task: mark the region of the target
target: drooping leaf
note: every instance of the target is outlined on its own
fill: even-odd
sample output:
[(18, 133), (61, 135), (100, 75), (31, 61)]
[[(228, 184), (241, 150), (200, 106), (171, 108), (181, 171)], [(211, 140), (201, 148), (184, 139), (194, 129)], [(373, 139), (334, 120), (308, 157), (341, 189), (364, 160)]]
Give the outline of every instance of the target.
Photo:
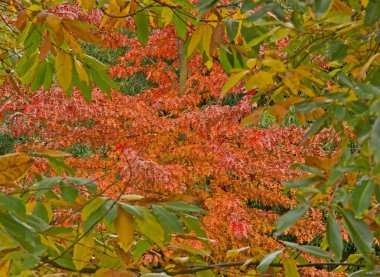
[(64, 51), (60, 51), (57, 55), (56, 57), (56, 61), (55, 65), (57, 78), (58, 82), (62, 88), (63, 88), (66, 93), (70, 91), (72, 84), (72, 58), (70, 54)]
[(333, 1), (331, 0), (316, 0), (315, 3), (314, 9), (315, 9), (317, 17), (320, 18), (329, 10), (331, 6)]
[(300, 275), (298, 271), (297, 266), (295, 260), (289, 258), (285, 258), (287, 259), (284, 259), (283, 264), (285, 273), (285, 277), (299, 277)]
[(153, 205), (152, 208), (153, 213), (158, 219), (162, 225), (162, 226), (166, 226), (178, 233), (183, 233), (182, 226), (181, 222), (180, 222), (175, 214), (171, 212), (167, 209), (163, 207), (155, 205)]
[(240, 81), (242, 80), (244, 76), (248, 74), (250, 72), (247, 70), (243, 70), (245, 71), (241, 71), (238, 73), (234, 74), (227, 80), (222, 89), (222, 93), (226, 94), (226, 93)]
[(289, 242), (284, 242), (284, 245), (296, 249), (314, 256), (320, 258), (328, 259), (332, 259), (332, 256), (326, 251), (317, 246), (301, 245), (295, 243)]
[(281, 249), (267, 255), (266, 255), (257, 267), (257, 268), (261, 274), (262, 272), (262, 274), (266, 272), (268, 268), (275, 258), (283, 252), (283, 249)]
[(83, 269), (86, 265), (90, 264), (90, 260), (93, 254), (93, 247), (94, 243), (93, 236), (91, 235), (86, 235), (78, 242), (74, 245), (73, 254), (73, 262), (75, 266), (75, 268), (79, 271)]
[(120, 240), (127, 246), (132, 242), (134, 238), (134, 234), (133, 219), (132, 215), (128, 214), (124, 209), (119, 206), (117, 216), (115, 222), (115, 230)]
[(362, 214), (366, 209), (370, 207), (371, 204), (371, 200), (372, 196), (375, 191), (375, 185), (372, 181), (368, 180), (364, 180), (364, 181), (357, 183), (352, 193), (352, 201), (354, 209), (354, 210), (358, 215), (362, 215)]
[(276, 236), (280, 235), (283, 232), (291, 226), (302, 216), (303, 216), (310, 207), (310, 204), (300, 204), (295, 208), (289, 211), (285, 214), (278, 220), (277, 220), (275, 224), (276, 230), (274, 234)]
[(187, 49), (187, 57), (191, 56), (197, 47), (200, 41), (201, 41), (203, 29), (203, 25), (199, 25), (196, 30), (195, 30), (191, 36)]
[(134, 17), (135, 19), (136, 28), (136, 32), (137, 38), (138, 38), (140, 43), (145, 47), (147, 43), (149, 36), (149, 15), (147, 11), (145, 10), (139, 10)]
[(330, 248), (335, 254), (338, 259), (341, 259), (342, 255), (343, 247), (344, 247), (340, 228), (338, 224), (334, 219), (332, 214), (330, 214), (327, 221), (327, 228), (326, 226), (327, 232), (327, 238), (328, 244)]
[(377, 163), (380, 163), (380, 146), (379, 148), (380, 142), (380, 115), (378, 115), (372, 127), (371, 136), (371, 141), (372, 149), (375, 159)]
[(366, 257), (370, 252), (371, 246), (373, 242), (373, 235), (370, 229), (367, 224), (363, 221), (356, 219), (353, 212), (349, 210), (341, 209), (341, 213), (343, 217), (344, 224), (353, 242), (359, 251)]
[(159, 247), (163, 247), (164, 243), (164, 231), (162, 227), (156, 219), (155, 216), (146, 209), (142, 209), (144, 216), (142, 217), (136, 217), (135, 220), (137, 229), (143, 234), (150, 240), (157, 244)]
[(183, 202), (163, 202), (162, 205), (174, 211), (183, 212), (192, 212), (202, 214), (206, 213), (205, 212), (205, 211), (197, 206), (193, 205)]

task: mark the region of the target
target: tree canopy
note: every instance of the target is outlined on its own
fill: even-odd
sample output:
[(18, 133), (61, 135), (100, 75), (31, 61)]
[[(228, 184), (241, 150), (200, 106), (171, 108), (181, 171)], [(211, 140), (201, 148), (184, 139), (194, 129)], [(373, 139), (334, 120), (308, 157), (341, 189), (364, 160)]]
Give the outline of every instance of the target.
[[(380, 126), (380, 0), (346, 0), (285, 1), (275, 0), (216, 1), (158, 0), (24, 1), (0, 0), (0, 83), (27, 100), (26, 92), (32, 93), (42, 88), (54, 95), (57, 85), (78, 104), (72, 109), (88, 106), (76, 94), (77, 89), (87, 102), (95, 101), (107, 107), (112, 105), (95, 88), (118, 100), (119, 120), (109, 119), (109, 114), (84, 108), (84, 114), (94, 113), (101, 119), (101, 129), (92, 129), (82, 136), (76, 121), (67, 114), (66, 100), (56, 103), (44, 99), (45, 108), (40, 107), (41, 99), (30, 97), (39, 113), (35, 129), (43, 126), (56, 133), (55, 127), (64, 124), (52, 115), (52, 111), (64, 115), (83, 140), (93, 138), (121, 140), (126, 143), (118, 146), (112, 166), (117, 170), (102, 188), (97, 188), (95, 178), (76, 177), (72, 168), (64, 162), (67, 153), (41, 148), (22, 148), (16, 153), (0, 157), (0, 208), (1, 273), (14, 275), (46, 273), (50, 270), (94, 274), (98, 276), (133, 274), (186, 274), (213, 275), (212, 270), (233, 267), (254, 268), (251, 274), (280, 271), (289, 276), (299, 276), (298, 269), (309, 267), (332, 267), (337, 274), (352, 266), (359, 276), (379, 272)], [(281, 203), (287, 210), (275, 223), (273, 228), (261, 232), (271, 234), (268, 242), (279, 248), (269, 252), (265, 247), (250, 257), (243, 256), (246, 247), (227, 249), (223, 263), (213, 261), (210, 243), (200, 218), (207, 208), (222, 219), (229, 206), (223, 206), (223, 198), (202, 202), (202, 191), (196, 201), (183, 193), (184, 173), (174, 164), (167, 166), (146, 160), (154, 151), (147, 152), (144, 157), (126, 147), (127, 139), (146, 142), (142, 136), (147, 134), (147, 140), (166, 153), (163, 159), (185, 161), (197, 172), (197, 164), (188, 158), (198, 155), (194, 160), (220, 159), (228, 173), (202, 168), (209, 175), (220, 175), (218, 186), (241, 177), (241, 183), (250, 178), (244, 171), (253, 160), (246, 161), (253, 150), (259, 159), (281, 159), (281, 146), (295, 154), (300, 151), (305, 154), (304, 162), (293, 163), (290, 169), (305, 173), (291, 176), (287, 167), (284, 173), (264, 168), (256, 176), (269, 184), (278, 180), (285, 183), (285, 194), (292, 194), (297, 202)], [(201, 94), (203, 86), (225, 96), (238, 90), (252, 97), (239, 106), (209, 111), (223, 116), (224, 122), (208, 121), (208, 126), (202, 126), (203, 115), (194, 113), (192, 119), (173, 112), (169, 115), (177, 120), (175, 128), (165, 117), (165, 102), (158, 115), (142, 104), (119, 99), (116, 92), (122, 89), (113, 77), (124, 78), (126, 71), (137, 72), (137, 68), (145, 70), (159, 81), (173, 83), (176, 95), (186, 96), (190, 89)], [(89, 45), (119, 44), (118, 34), (127, 29), (133, 33), (134, 47), (114, 68), (83, 51)], [(316, 210), (324, 212), (320, 219), (324, 223), (315, 237), (324, 239), (316, 247), (313, 238), (293, 242), (283, 237)], [(299, 123), (308, 127), (302, 134), (290, 129), (251, 132), (247, 127), (258, 125), (263, 111), (271, 113), (277, 126), (293, 111)], [(212, 130), (213, 125), (223, 130), (224, 141), (233, 138), (235, 145), (223, 143), (218, 156), (206, 155), (207, 151), (193, 148), (185, 141), (192, 140), (200, 145), (206, 140), (201, 134)], [(155, 201), (150, 201), (151, 195), (138, 195), (128, 191), (130, 183), (137, 187), (144, 182), (156, 187)], [(249, 236), (245, 223), (246, 215), (242, 208), (240, 219), (230, 223), (240, 241)], [(80, 213), (76, 226), (60, 226), (64, 219), (56, 216), (63, 208)], [(159, 259), (173, 252), (165, 266), (144, 267), (139, 259), (149, 250), (158, 264), (164, 264)], [(329, 155), (320, 155), (318, 145), (326, 137), (333, 138)], [(127, 126), (142, 133), (137, 137), (129, 132), (116, 134), (107, 128)], [(182, 152), (169, 153), (164, 147), (173, 143), (165, 134), (173, 134)], [(169, 60), (178, 60), (171, 72), (168, 63), (161, 67), (151, 67), (157, 57)], [(161, 50), (153, 47), (162, 34), (168, 45), (177, 47), (175, 54), (168, 48)], [(116, 182), (122, 183), (116, 198), (103, 193)], [(241, 165), (228, 166), (228, 156), (238, 151)], [(344, 255), (344, 242), (348, 237), (356, 250), (349, 256)], [(47, 163), (57, 172), (49, 177), (39, 174), (48, 169)], [(14, 120), (15, 131), (22, 130), (26, 121)], [(198, 75), (189, 81), (188, 70), (196, 71), (202, 67)], [(204, 220), (217, 229), (214, 217), (205, 216)], [(239, 210), (238, 200), (226, 201), (232, 206)], [(316, 260), (305, 260), (299, 253), (305, 253)], [(269, 140), (267, 132), (276, 138), (277, 146)], [(216, 70), (218, 74), (209, 85), (210, 77)], [(149, 120), (141, 120), (141, 114), (149, 114)], [(292, 135), (297, 145), (286, 142)], [(140, 123), (129, 123), (128, 117)], [(198, 175), (194, 174), (187, 178), (196, 179)]]

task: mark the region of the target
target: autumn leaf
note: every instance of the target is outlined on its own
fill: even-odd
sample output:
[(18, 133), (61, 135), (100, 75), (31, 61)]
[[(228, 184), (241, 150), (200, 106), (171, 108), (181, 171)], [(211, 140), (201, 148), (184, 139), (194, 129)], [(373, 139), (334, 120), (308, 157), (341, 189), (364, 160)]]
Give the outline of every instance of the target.
[(56, 69), (57, 79), (62, 88), (67, 92), (69, 91), (72, 85), (72, 58), (70, 54), (64, 51), (61, 51), (57, 54), (56, 59), (55, 67)]
[(33, 159), (27, 156), (16, 154), (9, 154), (11, 155), (0, 156), (0, 185), (6, 185), (21, 180), (25, 175), (33, 163)]

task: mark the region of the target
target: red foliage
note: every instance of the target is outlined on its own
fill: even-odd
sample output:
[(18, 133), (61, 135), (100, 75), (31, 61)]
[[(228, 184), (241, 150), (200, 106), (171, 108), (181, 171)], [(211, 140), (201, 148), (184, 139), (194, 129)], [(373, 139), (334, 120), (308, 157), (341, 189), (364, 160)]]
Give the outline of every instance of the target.
[[(106, 194), (113, 196), (128, 184), (127, 193), (140, 193), (153, 201), (160, 199), (185, 199), (183, 195), (190, 195), (193, 200), (207, 209), (208, 213), (204, 218), (205, 228), (210, 238), (215, 239), (215, 256), (222, 259), (224, 251), (247, 245), (252, 246), (247, 255), (257, 253), (257, 247), (270, 251), (282, 246), (271, 236), (272, 224), (281, 216), (269, 207), (288, 209), (296, 205), (293, 191), (283, 195), (283, 182), (299, 176), (300, 172), (288, 169), (291, 164), (304, 161), (305, 156), (323, 157), (325, 153), (322, 147), (332, 134), (327, 130), (304, 145), (299, 144), (305, 130), (296, 126), (270, 129), (246, 128), (238, 124), (241, 118), (251, 112), (252, 107), (247, 96), (234, 107), (220, 105), (220, 89), (227, 77), (217, 62), (209, 71), (203, 64), (198, 54), (188, 64), (187, 91), (182, 95), (178, 93), (178, 60), (177, 43), (172, 26), (153, 32), (146, 48), (142, 48), (135, 38), (112, 34), (115, 40), (107, 41), (109, 45), (129, 45), (129, 51), (119, 59), (119, 64), (111, 68), (111, 75), (124, 78), (142, 71), (156, 86), (139, 95), (129, 96), (114, 92), (110, 100), (97, 89), (93, 89), (93, 103), (87, 104), (76, 90), (69, 100), (60, 89), (54, 88), (48, 92), (40, 90), (26, 97), (19, 96), (5, 86), (0, 91), (0, 99), (5, 101), (0, 115), (11, 124), (1, 127), (17, 136), (22, 135), (35, 139), (35, 144), (54, 149), (66, 148), (76, 143), (90, 145), (93, 149), (104, 145), (107, 151), (106, 157), (94, 153), (90, 158), (70, 158), (67, 162), (76, 169), (79, 175), (96, 180), (101, 189), (111, 186)], [(323, 229), (320, 211), (314, 211), (308, 218), (304, 218), (288, 231), (300, 242), (309, 241)], [(216, 104), (203, 106), (202, 104), (215, 98)], [(260, 204), (252, 208), (252, 203)], [(251, 91), (248, 98), (256, 92)]]

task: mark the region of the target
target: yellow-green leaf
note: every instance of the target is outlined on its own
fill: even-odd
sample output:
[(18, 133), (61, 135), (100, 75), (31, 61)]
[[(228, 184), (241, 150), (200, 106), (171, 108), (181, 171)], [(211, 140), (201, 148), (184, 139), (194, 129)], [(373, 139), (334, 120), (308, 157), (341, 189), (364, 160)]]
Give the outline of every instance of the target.
[(87, 73), (81, 62), (76, 59), (74, 59), (75, 68), (78, 74), (79, 78), (80, 81), (85, 82), (88, 86), (89, 84), (89, 78)]
[(298, 272), (297, 266), (295, 260), (287, 258), (283, 261), (283, 264), (285, 272), (285, 276), (288, 277), (298, 277), (301, 275)]
[(79, 3), (81, 7), (84, 11), (88, 12), (92, 9), (96, 2), (96, 0), (78, 0)]
[(23, 178), (33, 163), (33, 159), (27, 156), (16, 154), (0, 156), (0, 185), (5, 185), (10, 184)]
[(64, 51), (60, 51), (57, 55), (55, 64), (56, 70), (57, 79), (62, 88), (67, 92), (71, 88), (72, 82), (72, 59), (71, 55)]
[(187, 55), (188, 57), (192, 55), (201, 40), (202, 36), (202, 31), (203, 29), (201, 24), (193, 33), (190, 39), (189, 44), (187, 50)]
[(213, 27), (210, 26), (212, 25), (207, 24), (203, 24), (202, 27), (202, 42), (203, 48), (207, 56), (210, 57), (210, 52), (211, 40), (213, 32)]
[(93, 250), (94, 242), (92, 235), (88, 235), (84, 237), (81, 240), (75, 244), (73, 251), (73, 262), (75, 266), (75, 268), (79, 271), (81, 270), (89, 264), (93, 254)]
[(120, 207), (119, 206), (117, 216), (115, 222), (115, 230), (121, 242), (123, 242), (127, 247), (133, 240), (134, 236), (133, 219), (132, 215), (126, 213), (124, 209)]
[(225, 94), (237, 83), (247, 74), (250, 72), (247, 70), (243, 70), (245, 71), (242, 71), (233, 75), (227, 80), (222, 89), (222, 93)]

